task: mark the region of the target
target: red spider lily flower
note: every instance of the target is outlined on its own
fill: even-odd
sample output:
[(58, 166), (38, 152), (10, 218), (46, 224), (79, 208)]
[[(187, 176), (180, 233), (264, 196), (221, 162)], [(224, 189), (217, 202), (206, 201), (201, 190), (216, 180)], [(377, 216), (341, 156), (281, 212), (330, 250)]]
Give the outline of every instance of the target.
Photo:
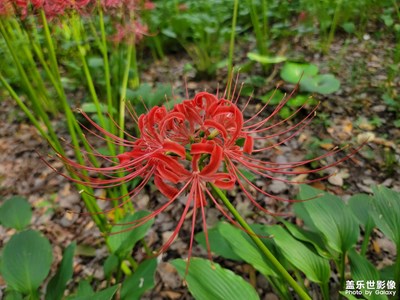
[(10, 0), (3, 0), (5, 1), (0, 1), (0, 16), (11, 16), (14, 12), (13, 6)]
[[(140, 176), (143, 180), (136, 188), (117, 199), (128, 196), (132, 198), (140, 192), (147, 183), (152, 181), (158, 189), (167, 199), (160, 207), (149, 215), (131, 223), (129, 228), (124, 231), (138, 227), (159, 214), (175, 203), (178, 198), (187, 197), (182, 214), (172, 235), (160, 249), (158, 253), (166, 251), (178, 234), (188, 213), (192, 209), (191, 233), (188, 257), (190, 259), (194, 237), (195, 224), (200, 210), (210, 260), (211, 255), (208, 239), (205, 209), (208, 205), (208, 199), (233, 225), (239, 226), (209, 190), (211, 184), (223, 190), (231, 190), (237, 185), (258, 210), (271, 214), (277, 214), (259, 204), (249, 191), (249, 187), (270, 198), (281, 201), (296, 201), (281, 198), (266, 192), (246, 178), (243, 169), (256, 175), (271, 180), (281, 180), (285, 182), (296, 183), (286, 179), (281, 179), (281, 175), (289, 176), (302, 174), (317, 173), (340, 163), (357, 153), (359, 147), (335, 162), (312, 170), (298, 172), (297, 168), (333, 155), (342, 150), (336, 148), (316, 158), (303, 161), (284, 163), (269, 162), (255, 155), (260, 152), (266, 152), (288, 141), (299, 133), (314, 117), (318, 105), (297, 123), (290, 125), (294, 116), (305, 109), (306, 103), (287, 118), (275, 123), (273, 119), (293, 95), (293, 90), (267, 117), (263, 116), (269, 103), (267, 103), (250, 118), (245, 120), (243, 114), (249, 104), (250, 100), (239, 109), (238, 98), (231, 100), (204, 92), (198, 94), (192, 99), (185, 100), (168, 111), (165, 107), (155, 107), (139, 118), (131, 111), (131, 115), (136, 122), (140, 132), (139, 138), (126, 134), (131, 140), (119, 138), (103, 129), (82, 112), (96, 130), (118, 145), (126, 147), (130, 150), (115, 157), (105, 157), (98, 153), (94, 154), (106, 159), (111, 166), (105, 167), (98, 167), (87, 165), (81, 165), (63, 156), (59, 156), (67, 166), (76, 176), (74, 181), (96, 188), (114, 187)], [(308, 183), (327, 178), (328, 175), (300, 183)], [(268, 146), (255, 147), (263, 142), (271, 142)], [(102, 175), (97, 177), (87, 176), (88, 172)], [(275, 131), (279, 125), (286, 125), (281, 131)], [(95, 131), (85, 128), (90, 132), (99, 136)]]

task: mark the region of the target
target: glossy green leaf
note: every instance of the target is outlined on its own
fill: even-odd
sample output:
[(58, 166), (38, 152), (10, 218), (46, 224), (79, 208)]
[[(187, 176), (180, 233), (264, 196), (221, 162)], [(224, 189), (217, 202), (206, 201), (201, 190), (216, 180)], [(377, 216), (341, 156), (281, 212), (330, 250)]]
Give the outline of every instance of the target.
[(121, 294), (121, 300), (133, 300), (140, 299), (143, 293), (150, 289), (151, 289), (155, 286), (154, 278), (157, 267), (157, 258), (153, 258), (145, 261), (141, 263), (134, 273), (134, 274), (130, 276), (125, 279), (122, 285)]
[(317, 75), (318, 71), (319, 71), (317, 66), (313, 64), (303, 64), (290, 62), (286, 62), (281, 70), (280, 75), (282, 79), (288, 82), (295, 84), (299, 82), (303, 75), (303, 78), (307, 76), (313, 76)]
[(57, 300), (62, 299), (66, 286), (68, 282), (72, 277), (73, 273), (73, 259), (76, 246), (76, 243), (71, 243), (64, 252), (63, 257), (58, 270), (54, 277), (50, 281), (47, 286), (45, 300)]
[(373, 187), (374, 197), (372, 202), (373, 214), (373, 218), (378, 228), (389, 238), (397, 245), (400, 245), (400, 193), (394, 191), (383, 186)]
[(30, 224), (32, 213), (31, 207), (26, 198), (18, 196), (13, 196), (4, 202), (0, 209), (0, 222), (4, 227), (17, 229), (18, 230), (23, 230), (26, 226)]
[[(111, 230), (111, 233), (115, 233), (109, 236), (109, 244), (110, 250), (114, 253), (122, 255), (132, 250), (132, 249), (138, 241), (145, 237), (149, 229), (154, 222), (154, 218), (141, 225), (137, 227), (133, 228), (137, 223), (132, 222), (141, 219), (150, 214), (149, 212), (145, 211), (139, 211), (134, 214), (126, 216), (126, 217), (118, 223), (123, 224), (127, 225), (114, 225)], [(131, 225), (126, 223), (132, 223)]]
[(237, 256), (238, 256), (244, 261), (252, 265), (256, 269), (266, 276), (276, 276), (274, 268), (265, 258), (253, 241), (250, 240), (245, 237), (245, 233), (239, 229), (228, 223), (222, 222), (219, 225), (219, 230), (223, 237), (229, 242), (230, 246)]
[(19, 292), (27, 294), (34, 292), (48, 275), (52, 261), (52, 250), (49, 241), (38, 232), (33, 230), (23, 231), (12, 236), (8, 243), (4, 246), (2, 261), (2, 274), (9, 287)]
[(177, 270), (181, 277), (184, 277), (187, 283), (190, 292), (196, 300), (225, 300), (227, 299), (234, 300), (251, 300), (260, 299), (253, 287), (241, 277), (233, 273), (231, 270), (225, 269), (216, 263), (212, 263), (208, 260), (197, 258), (191, 258), (188, 273), (185, 277), (186, 267), (186, 261), (179, 259), (173, 260), (171, 263)]
[(258, 62), (262, 64), (275, 64), (283, 62), (287, 60), (288, 59), (284, 56), (273, 56), (261, 55), (257, 53), (251, 52), (250, 51), (247, 55), (247, 57), (251, 60)]
[(10, 292), (6, 292), (6, 294), (4, 300), (23, 300), (23, 295), (15, 291), (8, 291)]
[(330, 94), (335, 92), (339, 90), (340, 86), (340, 81), (332, 74), (321, 74), (323, 75), (311, 76), (304, 76), (301, 81), (300, 84), (301, 89), (309, 92), (313, 92), (321, 94)]
[(324, 242), (321, 236), (315, 232), (306, 230), (302, 228), (300, 228), (293, 224), (289, 222), (282, 220), (280, 220), (285, 226), (290, 233), (297, 239), (306, 242), (310, 243), (315, 249), (320, 256), (321, 256), (329, 259), (333, 257), (329, 253), (324, 246)]
[(353, 249), (351, 249), (348, 254), (349, 255), (351, 272), (352, 278), (355, 282), (359, 281), (363, 281), (365, 284), (364, 288), (359, 289), (363, 292), (364, 297), (367, 299), (387, 299), (387, 297), (382, 295), (375, 295), (373, 292), (371, 296), (364, 292), (367, 290), (367, 281), (371, 281), (375, 282), (380, 279), (378, 270), (365, 258), (360, 255)]
[(366, 194), (356, 194), (351, 197), (348, 202), (349, 207), (350, 207), (352, 212), (356, 217), (360, 224), (365, 228), (370, 226), (374, 226), (374, 222), (370, 212), (372, 208), (372, 197)]
[(300, 189), (300, 199), (305, 200), (310, 199), (306, 201), (297, 203), (293, 206), (297, 214), (300, 208), (301, 214), (306, 215), (304, 219), (305, 224), (317, 232), (319, 232), (324, 236), (326, 244), (333, 250), (338, 253), (344, 253), (356, 243), (359, 235), (359, 227), (356, 219), (341, 199), (331, 194), (325, 193), (319, 190), (303, 184)]
[(303, 103), (306, 103), (309, 98), (310, 100), (310, 96), (302, 94), (300, 94), (298, 95), (293, 97), (288, 101), (286, 105), (288, 105), (290, 107), (296, 108), (301, 106), (305, 104)]
[[(210, 250), (214, 253), (225, 258), (238, 261), (242, 261), (242, 259), (235, 253), (230, 244), (221, 233), (219, 230), (219, 228), (223, 222), (219, 222), (216, 227), (212, 228), (208, 230), (208, 237), (210, 246)], [(204, 231), (196, 234), (195, 238), (197, 242), (203, 246), (203, 248), (207, 250), (207, 248)]]
[(304, 273), (309, 280), (318, 283), (328, 283), (330, 276), (330, 271), (329, 260), (323, 258), (312, 251), (304, 244), (293, 237), (283, 228), (279, 226), (271, 226), (268, 231), (275, 236), (273, 238), (280, 251), (290, 263), (291, 263), (298, 269)]

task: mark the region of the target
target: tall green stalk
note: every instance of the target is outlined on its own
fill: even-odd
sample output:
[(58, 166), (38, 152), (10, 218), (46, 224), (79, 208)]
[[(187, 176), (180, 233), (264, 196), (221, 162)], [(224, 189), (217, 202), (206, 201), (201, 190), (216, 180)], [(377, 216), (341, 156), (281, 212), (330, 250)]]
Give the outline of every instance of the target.
[(228, 97), (226, 98), (230, 99), (231, 85), (232, 85), (233, 77), (233, 59), (235, 42), (236, 28), (239, 1), (235, 0), (234, 3), (233, 15), (231, 31), (230, 43), (228, 59), (228, 81), (227, 85)]
[(324, 44), (323, 50), (327, 53), (329, 50), (329, 48), (334, 38), (334, 36), (338, 22), (341, 9), (342, 0), (338, 0), (337, 3), (332, 21), (327, 39)]
[(249, 236), (254, 242), (260, 250), (276, 269), (276, 270), (287, 282), (291, 286), (301, 299), (311, 300), (310, 296), (303, 290), (300, 286), (291, 276), (287, 271), (277, 259), (251, 228), (234, 207), (226, 196), (219, 188), (212, 184), (210, 184), (213, 190), (219, 197), (222, 201), (226, 207), (231, 213), (242, 227), (249, 235)]
[(249, 7), (251, 20), (253, 25), (253, 27), (255, 34), (256, 39), (257, 47), (259, 54), (264, 55), (268, 54), (267, 53), (266, 42), (266, 38), (263, 34), (263, 31), (261, 27), (259, 22), (257, 10), (253, 2), (253, 0), (247, 0), (248, 5)]
[(101, 50), (103, 58), (106, 85), (107, 103), (108, 107), (108, 111), (112, 116), (113, 114), (113, 108), (112, 93), (111, 82), (110, 69), (108, 55), (108, 51), (107, 40), (106, 36), (104, 20), (104, 16), (100, 0), (98, 2), (99, 21), (101, 36)]

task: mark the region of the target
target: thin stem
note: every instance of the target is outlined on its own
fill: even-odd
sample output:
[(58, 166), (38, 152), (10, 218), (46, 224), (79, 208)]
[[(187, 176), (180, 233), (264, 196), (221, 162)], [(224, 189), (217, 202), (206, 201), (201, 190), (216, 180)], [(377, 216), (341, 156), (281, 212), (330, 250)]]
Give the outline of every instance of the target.
[(261, 29), (258, 18), (258, 14), (255, 6), (252, 0), (247, 0), (248, 5), (249, 5), (251, 21), (252, 21), (253, 27), (255, 33), (256, 39), (257, 48), (260, 54), (262, 55), (266, 55), (267, 53), (265, 38)]
[(328, 52), (330, 46), (333, 40), (337, 25), (339, 17), (340, 10), (341, 6), (342, 0), (338, 0), (337, 4), (332, 22), (327, 40), (324, 46), (324, 51), (327, 52)]
[(235, 0), (234, 4), (234, 8), (233, 15), (231, 32), (230, 43), (228, 61), (228, 89), (227, 87), (228, 95), (228, 99), (230, 98), (230, 94), (232, 82), (233, 74), (233, 58), (235, 42), (236, 27), (238, 11), (238, 7), (239, 1)]
[(219, 188), (212, 184), (210, 184), (213, 190), (220, 198), (224, 204), (227, 208), (232, 214), (243, 228), (269, 261), (271, 262), (278, 272), (289, 284), (295, 291), (301, 299), (307, 299), (311, 300), (310, 296), (306, 293), (281, 264), (267, 247), (256, 234), (242, 217), (222, 191)]
[(108, 111), (111, 115), (113, 113), (112, 96), (110, 69), (108, 55), (108, 51), (106, 35), (105, 28), (104, 20), (104, 16), (100, 0), (98, 2), (99, 19), (102, 45), (101, 50), (103, 57), (105, 75), (106, 87), (107, 99)]
[[(132, 56), (132, 52), (133, 46), (131, 43), (128, 47), (127, 52), (127, 56), (125, 62), (126, 63), (122, 83), (122, 84), (119, 107), (119, 125), (120, 129), (119, 136), (120, 138), (124, 138), (125, 118), (125, 105), (127, 89), (130, 68)], [(120, 145), (120, 152), (122, 153), (124, 150), (124, 146)]]

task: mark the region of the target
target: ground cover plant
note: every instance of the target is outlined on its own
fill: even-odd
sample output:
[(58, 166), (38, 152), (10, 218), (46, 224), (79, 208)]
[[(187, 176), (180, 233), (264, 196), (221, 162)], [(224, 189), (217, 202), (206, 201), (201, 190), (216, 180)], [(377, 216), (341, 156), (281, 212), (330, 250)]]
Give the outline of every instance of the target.
[(227, 0), (202, 1), (88, 0), (77, 1), (8, 0), (0, 2), (0, 92), (2, 113), (0, 117), (0, 225), (0, 296), (8, 299), (397, 299), (400, 281), (400, 260), (397, 253), (400, 245), (399, 118), (399, 61), (400, 13), (397, 1), (292, 1), (283, 3), (272, 0), (247, 1)]

